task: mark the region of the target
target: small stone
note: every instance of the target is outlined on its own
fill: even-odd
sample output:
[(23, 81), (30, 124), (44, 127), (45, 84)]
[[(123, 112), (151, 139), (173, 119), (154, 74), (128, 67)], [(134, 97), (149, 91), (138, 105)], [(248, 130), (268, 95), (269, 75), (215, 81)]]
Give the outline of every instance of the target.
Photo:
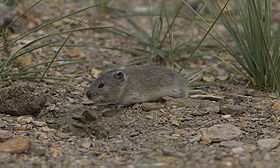
[(46, 122), (49, 124), (52, 124), (56, 122), (54, 119), (50, 118), (49, 119), (48, 118)]
[(81, 103), (81, 104), (86, 105), (94, 105), (96, 103), (94, 101), (90, 100), (83, 100)]
[(236, 138), (238, 138), (241, 134), (241, 130), (237, 127), (233, 125), (229, 124), (217, 124), (213, 126), (205, 130), (206, 129), (202, 129), (202, 132), (203, 136), (210, 138), (213, 141), (223, 141), (230, 140)]
[(82, 139), (82, 142), (81, 147), (84, 148), (89, 149), (91, 147), (92, 143), (91, 139), (89, 138), (86, 138)]
[(244, 148), (240, 146), (241, 147), (236, 147), (232, 149), (233, 153), (239, 153), (244, 151)]
[(29, 55), (25, 54), (17, 58), (17, 61), (21, 64), (25, 66), (28, 65), (32, 64), (32, 55)]
[(228, 75), (221, 75), (216, 77), (221, 81), (227, 80), (229, 77)]
[(203, 77), (203, 81), (208, 82), (214, 82), (215, 80), (216, 79), (212, 76), (208, 77)]
[(66, 98), (71, 104), (75, 103), (75, 100), (74, 99), (70, 97), (66, 97)]
[(229, 106), (221, 106), (220, 109), (220, 113), (223, 114), (238, 115), (240, 115), (247, 111), (246, 107), (238, 105), (233, 105)]
[(255, 106), (255, 109), (260, 111), (265, 109), (261, 106)]
[(260, 148), (261, 149), (272, 149), (276, 148), (279, 144), (280, 140), (276, 139), (262, 139), (257, 141), (258, 145)]
[(226, 166), (231, 167), (233, 165), (232, 161), (233, 163), (233, 159), (230, 157), (226, 157), (226, 158), (222, 160), (223, 164)]
[(88, 166), (90, 162), (90, 161), (86, 159), (81, 159), (83, 160), (79, 160), (75, 162), (79, 164), (78, 168), (79, 167), (88, 167)]
[(233, 141), (223, 141), (219, 143), (220, 146), (227, 147), (238, 147), (242, 146), (242, 143), (240, 141), (236, 141), (232, 140)]
[(214, 101), (205, 100), (187, 99), (185, 103), (186, 103), (186, 107), (189, 107), (191, 109), (190, 114), (194, 116), (202, 116), (211, 113), (218, 113), (220, 111), (220, 107), (219, 103), (218, 103)]
[(7, 130), (4, 130), (0, 129), (0, 141), (6, 140), (11, 138), (13, 135), (13, 133)]
[(78, 48), (69, 48), (65, 49), (65, 50), (69, 57), (73, 58), (81, 56), (80, 55), (80, 49)]
[(33, 118), (31, 117), (21, 116), (17, 118), (17, 122), (19, 122), (21, 124), (28, 124), (32, 122), (33, 120)]
[(48, 137), (46, 133), (42, 132), (40, 133), (39, 134), (39, 138), (42, 139), (48, 139)]
[(178, 134), (175, 133), (170, 136), (179, 137), (182, 135), (180, 134)]
[(182, 124), (182, 122), (178, 120), (171, 120), (171, 124), (175, 126), (178, 126)]
[(197, 135), (195, 136), (191, 139), (190, 140), (191, 143), (199, 142), (202, 138), (202, 136), (201, 135)]
[(43, 127), (47, 125), (45, 122), (41, 121), (32, 121), (33, 124), (40, 127)]
[(29, 149), (30, 145), (31, 145), (31, 141), (29, 139), (22, 137), (16, 137), (11, 139), (10, 139), (0, 144), (0, 152), (4, 152), (17, 153), (21, 153)]
[(150, 115), (146, 115), (145, 118), (150, 119), (154, 119), (154, 117)]
[(48, 127), (43, 127), (40, 129), (44, 132), (50, 132), (52, 130)]
[(244, 144), (243, 147), (246, 151), (252, 152), (256, 150), (257, 148), (255, 145), (251, 144)]
[(228, 120), (232, 118), (231, 115), (227, 114), (228, 115), (223, 115), (221, 118), (224, 120)]
[(280, 103), (274, 103), (273, 107), (271, 107), (275, 110), (276, 110), (280, 111)]
[(103, 72), (97, 69), (93, 68), (92, 70), (91, 68), (91, 74), (93, 77), (98, 78), (99, 76), (99, 75)]
[(133, 131), (135, 132), (129, 133), (131, 134), (128, 136), (133, 137), (140, 135), (141, 134), (137, 131)]
[(210, 138), (202, 136), (200, 140), (202, 143), (209, 144), (212, 142)]

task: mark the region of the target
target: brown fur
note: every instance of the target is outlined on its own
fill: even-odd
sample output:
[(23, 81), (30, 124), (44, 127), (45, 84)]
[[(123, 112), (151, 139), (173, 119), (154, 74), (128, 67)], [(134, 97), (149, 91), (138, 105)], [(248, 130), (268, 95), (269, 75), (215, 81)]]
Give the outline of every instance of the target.
[(103, 73), (102, 75), (92, 82), (89, 88), (86, 93), (89, 99), (93, 100), (98, 103), (112, 104), (117, 105), (128, 105), (150, 101), (153, 101), (159, 99), (164, 96), (168, 96), (178, 98), (183, 97), (187, 97), (189, 93), (189, 90), (187, 86), (187, 82), (181, 76), (165, 67), (159, 66), (143, 66), (141, 67), (137, 67), (127, 68), (123, 70), (114, 70)]

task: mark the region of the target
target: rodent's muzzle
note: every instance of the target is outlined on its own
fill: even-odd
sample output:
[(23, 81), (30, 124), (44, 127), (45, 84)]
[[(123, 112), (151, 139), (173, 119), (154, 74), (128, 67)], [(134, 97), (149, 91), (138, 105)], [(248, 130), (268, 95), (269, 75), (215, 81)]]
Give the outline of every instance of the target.
[(90, 88), (86, 91), (86, 97), (87, 95), (88, 99), (95, 101), (100, 101), (100, 98), (98, 93), (94, 91)]
[(86, 91), (86, 96), (87, 94), (88, 99), (91, 99), (93, 95), (92, 94), (90, 90), (90, 89)]

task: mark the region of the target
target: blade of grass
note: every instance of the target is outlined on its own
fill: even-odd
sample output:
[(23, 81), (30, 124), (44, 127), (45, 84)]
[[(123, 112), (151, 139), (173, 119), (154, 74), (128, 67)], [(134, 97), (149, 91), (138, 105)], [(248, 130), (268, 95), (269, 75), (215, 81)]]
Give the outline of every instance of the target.
[(220, 17), (224, 11), (226, 7), (230, 0), (227, 0), (223, 8), (220, 12), (216, 19), (215, 20), (212, 24), (211, 26), (203, 37), (200, 41), (196, 46), (194, 50), (192, 52), (188, 59), (185, 60), (178, 73), (180, 73), (182, 71), (188, 60), (189, 59), (191, 59), (192, 58), (194, 54), (202, 43), (207, 36), (210, 32), (216, 23), (217, 21)]
[(41, 81), (44, 79), (45, 75), (51, 66), (58, 55), (65, 44), (71, 36), (72, 34), (77, 28), (80, 24), (81, 22), (85, 17), (84, 17), (82, 18), (81, 18), (79, 22), (69, 34), (65, 39), (64, 41), (54, 56), (49, 64), (47, 68), (43, 74), (40, 80)]
[[(68, 17), (84, 11), (99, 5), (103, 3), (105, 3), (110, 1), (112, 0), (105, 0), (101, 1), (90, 6), (79, 10), (63, 16), (52, 19), (49, 21), (38, 26), (37, 26), (34, 28), (18, 36), (12, 40), (8, 43), (10, 45), (14, 43), (14, 42), (19, 40), (31, 34), (32, 33), (37, 31), (53, 23)], [(0, 49), (1, 51), (1, 47)]]
[[(38, 76), (20, 76), (13, 78), (11, 77), (2, 79), (2, 81), (16, 80), (23, 79), (38, 79)], [(48, 77), (44, 77), (44, 79), (59, 80), (64, 80), (62, 81), (69, 80), (68, 78), (62, 78)]]
[(5, 31), (9, 29), (15, 22), (23, 16), (35, 6), (43, 0), (38, 0), (37, 2), (32, 5), (20, 15), (17, 17), (7, 26), (0, 32), (0, 34)]

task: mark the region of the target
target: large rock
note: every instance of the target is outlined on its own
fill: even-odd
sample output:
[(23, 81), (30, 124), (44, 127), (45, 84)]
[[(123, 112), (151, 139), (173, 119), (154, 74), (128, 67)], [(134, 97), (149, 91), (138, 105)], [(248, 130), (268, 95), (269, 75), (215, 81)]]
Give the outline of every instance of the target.
[(18, 153), (20, 153), (24, 152), (28, 150), (31, 144), (31, 141), (29, 139), (22, 137), (17, 137), (10, 139), (0, 144), (0, 152)]

